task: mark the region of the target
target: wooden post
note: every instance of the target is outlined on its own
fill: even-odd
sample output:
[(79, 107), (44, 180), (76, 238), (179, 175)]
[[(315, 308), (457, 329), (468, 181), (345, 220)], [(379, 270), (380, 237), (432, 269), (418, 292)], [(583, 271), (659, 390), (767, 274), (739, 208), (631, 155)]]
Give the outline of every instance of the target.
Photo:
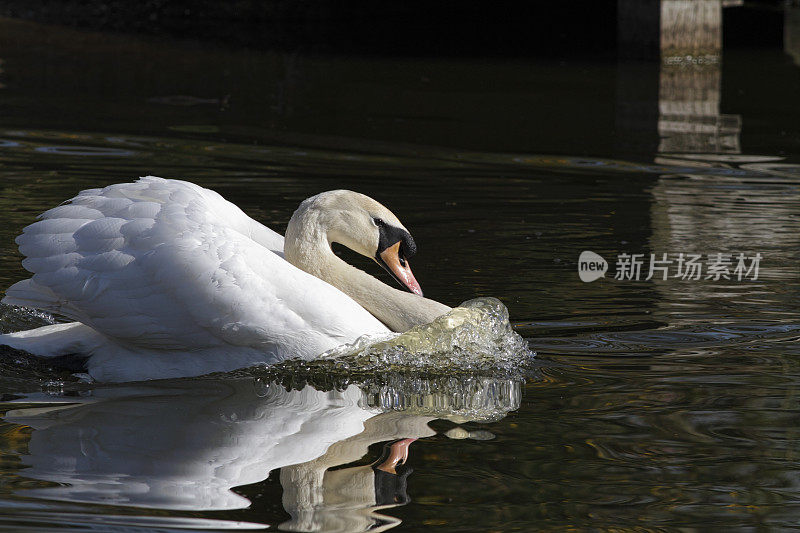
[(690, 55), (695, 57), (704, 55), (717, 56), (721, 53), (722, 39), (722, 8), (742, 5), (744, 0), (617, 0), (618, 36), (618, 50), (620, 57), (647, 59)]
[(691, 56), (695, 58), (704, 56), (718, 60), (722, 47), (722, 5), (721, 0), (662, 0), (661, 5), (660, 30), (660, 46), (662, 62), (667, 62), (670, 58)]
[(657, 96), (648, 102), (648, 81), (634, 78), (649, 71), (642, 65), (619, 64), (617, 122), (621, 148), (626, 148), (628, 138), (647, 143), (648, 126), (658, 136), (658, 153), (739, 153), (740, 116), (720, 115), (722, 32), (722, 8), (742, 4), (742, 0), (618, 0), (618, 41), (621, 58), (651, 59), (657, 67)]

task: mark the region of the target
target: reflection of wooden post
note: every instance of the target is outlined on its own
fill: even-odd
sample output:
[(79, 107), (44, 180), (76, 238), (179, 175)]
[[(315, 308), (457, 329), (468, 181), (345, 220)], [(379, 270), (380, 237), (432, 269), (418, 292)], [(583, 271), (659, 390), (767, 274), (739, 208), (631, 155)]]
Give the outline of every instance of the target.
[(638, 144), (647, 143), (649, 130), (659, 136), (658, 152), (691, 152), (724, 153), (739, 152), (740, 116), (720, 115), (720, 102), (722, 35), (722, 8), (742, 4), (742, 0), (618, 0), (620, 57), (658, 59), (658, 92), (648, 104), (646, 91), (641, 91), (649, 85), (645, 79), (634, 80), (635, 74), (646, 75), (647, 69), (642, 65), (633, 66), (625, 64), (619, 66), (617, 97), (617, 127), (621, 137), (618, 145), (622, 148), (632, 147), (631, 140)]
[(660, 75), (658, 132), (661, 139), (658, 149), (659, 153), (670, 152), (735, 153), (740, 152), (739, 137), (741, 122), (739, 115), (720, 115), (721, 68), (719, 62), (714, 63), (679, 65), (662, 64)]

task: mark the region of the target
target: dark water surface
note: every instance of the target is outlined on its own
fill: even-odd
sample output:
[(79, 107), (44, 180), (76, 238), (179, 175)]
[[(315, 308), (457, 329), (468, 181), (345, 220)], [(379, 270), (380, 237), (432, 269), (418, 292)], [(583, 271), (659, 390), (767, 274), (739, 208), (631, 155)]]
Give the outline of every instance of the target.
[[(194, 43), (96, 35), (0, 19), (0, 288), (25, 277), (13, 239), (36, 215), (85, 189), (148, 175), (187, 179), (216, 190), (280, 233), (300, 200), (324, 190), (349, 187), (387, 204), (410, 230), (421, 248), (413, 266), (426, 295), (451, 305), (479, 296), (496, 296), (508, 306), (514, 325), (539, 355), (517, 375), (411, 375), (388, 372), (365, 377), (253, 371), (206, 379), (111, 386), (85, 384), (12, 354), (0, 361), (0, 529), (11, 531), (272, 528), (297, 531), (420, 530), (435, 526), (440, 531), (623, 530), (792, 530), (800, 520), (800, 112), (800, 68), (779, 50), (727, 53), (722, 64), (670, 72), (646, 65), (321, 57), (213, 48)], [(686, 254), (733, 254), (728, 279), (676, 279), (676, 262), (665, 279), (646, 280), (650, 254)], [(578, 256), (589, 249), (609, 262), (607, 277), (586, 284), (578, 277)], [(5, 307), (0, 318), (3, 332), (40, 325), (47, 318)], [(645, 254), (641, 279), (614, 280), (618, 254)], [(734, 270), (738, 255), (761, 256), (758, 272), (738, 280)], [(374, 468), (409, 443), (408, 462), (393, 474)], [(380, 276), (374, 265), (345, 253), (358, 266)]]

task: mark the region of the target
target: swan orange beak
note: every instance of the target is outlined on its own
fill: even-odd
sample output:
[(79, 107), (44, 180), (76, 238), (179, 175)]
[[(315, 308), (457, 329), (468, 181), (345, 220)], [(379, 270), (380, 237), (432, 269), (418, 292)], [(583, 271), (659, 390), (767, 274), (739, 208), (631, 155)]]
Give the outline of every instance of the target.
[(379, 263), (400, 283), (414, 293), (421, 296), (423, 295), (421, 288), (414, 276), (406, 259), (400, 257), (400, 249), (401, 241), (398, 242), (382, 251), (377, 255), (380, 259)]

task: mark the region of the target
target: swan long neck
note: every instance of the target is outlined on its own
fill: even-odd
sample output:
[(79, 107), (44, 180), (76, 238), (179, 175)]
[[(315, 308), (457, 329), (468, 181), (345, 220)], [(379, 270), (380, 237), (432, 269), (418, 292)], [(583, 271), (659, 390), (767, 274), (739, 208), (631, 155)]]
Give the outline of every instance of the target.
[(451, 309), (436, 301), (390, 287), (367, 273), (350, 265), (335, 255), (331, 249), (330, 228), (329, 216), (323, 210), (309, 209), (305, 201), (292, 217), (286, 231), (284, 249), (286, 260), (295, 266), (327, 282), (348, 295), (393, 331), (402, 332), (416, 325), (428, 323)]

